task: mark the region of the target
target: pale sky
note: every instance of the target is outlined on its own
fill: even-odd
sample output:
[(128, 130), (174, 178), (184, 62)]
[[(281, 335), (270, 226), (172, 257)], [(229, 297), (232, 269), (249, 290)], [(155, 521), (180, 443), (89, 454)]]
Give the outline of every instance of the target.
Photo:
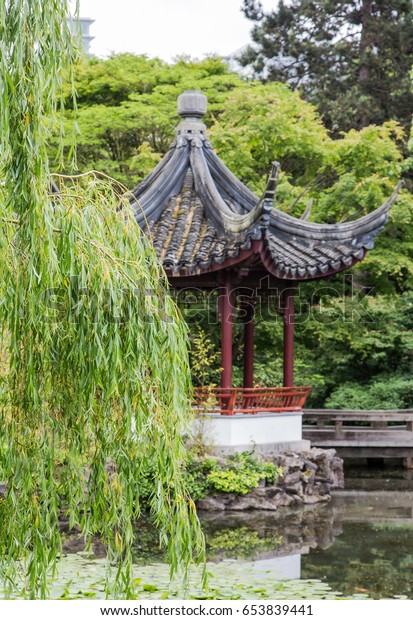
[[(159, 57), (169, 62), (178, 55), (186, 54), (199, 59), (210, 53), (216, 53), (222, 56), (230, 54), (249, 42), (252, 23), (245, 19), (240, 9), (243, 0), (80, 0), (80, 17), (87, 17), (95, 20), (90, 29), (90, 34), (95, 37), (91, 44), (91, 52), (98, 56), (107, 56), (112, 52), (130, 52), (138, 54), (146, 54), (150, 57)], [(263, 0), (263, 6), (268, 9), (276, 5), (276, 0)]]

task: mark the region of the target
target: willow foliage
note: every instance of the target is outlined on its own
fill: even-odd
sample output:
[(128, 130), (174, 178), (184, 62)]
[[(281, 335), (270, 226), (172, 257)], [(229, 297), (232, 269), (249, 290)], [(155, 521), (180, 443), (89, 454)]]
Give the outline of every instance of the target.
[(151, 508), (162, 542), (168, 546), (172, 572), (187, 568), (192, 560), (203, 556), (203, 539), (192, 502), (188, 498), (179, 473), (185, 453), (180, 434), (189, 420), (188, 398), (190, 391), (185, 328), (167, 291), (165, 278), (148, 243), (142, 236), (126, 204), (119, 212), (116, 193), (95, 177), (66, 185), (58, 195), (51, 196), (46, 152), (47, 140), (60, 123), (62, 72), (72, 68), (75, 56), (67, 24), (68, 2), (60, 0), (0, 0), (0, 141), (2, 186), (0, 200), (0, 323), (2, 327), (3, 351), (0, 402), (0, 479), (7, 487), (0, 504), (0, 570), (12, 594), (19, 583), (24, 596), (47, 597), (48, 578), (54, 573), (62, 546), (58, 518), (68, 514), (71, 526), (80, 528), (88, 542), (96, 534), (108, 545), (108, 565), (117, 567), (108, 580), (108, 595), (133, 597), (131, 545), (133, 538), (132, 522), (140, 513), (139, 481), (150, 462), (155, 479)]

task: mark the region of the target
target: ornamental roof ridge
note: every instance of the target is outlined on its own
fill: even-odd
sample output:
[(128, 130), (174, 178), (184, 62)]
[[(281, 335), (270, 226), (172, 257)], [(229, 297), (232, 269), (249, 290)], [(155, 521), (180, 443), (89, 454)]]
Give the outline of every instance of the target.
[(268, 226), (270, 209), (268, 197), (260, 200), (230, 172), (215, 154), (206, 136), (206, 126), (201, 120), (207, 110), (207, 98), (202, 92), (189, 89), (178, 96), (177, 107), (182, 120), (176, 129), (176, 136), (167, 154), (154, 170), (132, 193), (132, 203), (135, 208), (136, 219), (143, 228), (147, 220), (152, 219), (157, 220), (161, 215), (167, 200), (172, 195), (181, 193), (188, 166), (192, 171), (195, 193), (201, 200), (205, 208), (205, 213), (208, 219), (212, 220), (218, 232), (230, 237), (234, 235), (249, 234), (255, 239), (261, 238), (260, 229)]
[(310, 223), (307, 219), (309, 208), (301, 220), (275, 207), (277, 183), (280, 165), (274, 161), (266, 188), (260, 199), (229, 170), (212, 148), (206, 136), (206, 125), (201, 121), (207, 110), (207, 97), (198, 90), (186, 90), (178, 98), (178, 111), (181, 121), (176, 129), (176, 136), (168, 152), (149, 175), (133, 190), (131, 200), (137, 222), (145, 230), (149, 230), (160, 258), (165, 268), (176, 273), (196, 273), (224, 268), (228, 260), (236, 261), (243, 251), (249, 251), (254, 240), (262, 244), (262, 261), (268, 271), (280, 279), (318, 279), (342, 270), (363, 258), (367, 250), (373, 248), (374, 238), (386, 224), (390, 208), (396, 197), (401, 184), (397, 186), (392, 196), (378, 209), (354, 221), (335, 224)]

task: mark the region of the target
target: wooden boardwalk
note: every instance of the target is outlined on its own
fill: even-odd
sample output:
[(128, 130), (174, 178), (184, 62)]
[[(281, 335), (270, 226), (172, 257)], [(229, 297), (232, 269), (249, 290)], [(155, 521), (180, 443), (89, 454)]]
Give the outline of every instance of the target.
[(402, 458), (406, 467), (413, 467), (413, 409), (403, 410), (374, 410), (370, 411), (350, 410), (314, 410), (306, 409), (303, 413), (303, 438), (310, 440), (312, 446), (324, 448), (334, 448), (339, 456), (343, 458)]

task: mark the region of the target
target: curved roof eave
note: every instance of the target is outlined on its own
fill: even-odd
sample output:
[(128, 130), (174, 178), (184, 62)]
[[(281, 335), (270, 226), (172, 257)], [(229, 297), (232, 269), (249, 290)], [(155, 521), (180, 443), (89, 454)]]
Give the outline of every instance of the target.
[(252, 243), (260, 242), (260, 260), (269, 272), (284, 280), (313, 280), (323, 278), (343, 270), (362, 260), (368, 250), (373, 247), (375, 238), (387, 221), (390, 208), (402, 184), (398, 184), (392, 195), (381, 207), (366, 215), (353, 221), (334, 224), (314, 223), (288, 215), (274, 206), (278, 171), (278, 163), (274, 162), (266, 189), (261, 200), (231, 172), (215, 153), (205, 136), (206, 127), (200, 120), (206, 109), (206, 99), (202, 94), (191, 91), (181, 96), (179, 112), (183, 120), (177, 129), (177, 136), (168, 152), (151, 173), (133, 191), (130, 201), (139, 225), (153, 234), (154, 247), (164, 267), (175, 274), (200, 273), (224, 269), (239, 263), (238, 258), (240, 252), (249, 251)]
[(225, 232), (236, 235), (244, 232), (254, 227), (264, 215), (270, 216), (271, 206), (265, 200), (259, 201), (248, 211), (243, 215), (233, 212), (226, 203), (219, 192), (210, 172), (204, 153), (203, 144), (198, 144), (193, 141), (190, 158), (191, 166), (194, 175), (195, 189), (205, 206), (206, 212), (213, 220), (215, 224)]
[[(273, 206), (270, 212), (269, 227), (272, 232), (279, 232), (308, 240), (329, 242), (327, 240), (342, 241), (378, 233), (387, 222), (389, 211), (404, 181), (400, 181), (389, 198), (379, 207), (370, 213), (352, 221), (334, 224), (315, 223), (289, 215)], [(209, 166), (215, 183), (221, 187), (226, 193), (238, 201), (245, 209), (250, 210), (254, 209), (259, 201), (258, 197), (233, 174), (219, 158), (211, 148), (206, 148), (205, 153), (205, 159)]]
[(179, 193), (182, 185), (184, 175), (188, 167), (189, 163), (190, 146), (188, 143), (184, 148), (178, 149), (171, 149), (151, 174), (153, 175), (152, 182), (148, 183), (149, 176), (138, 185), (132, 193), (131, 204), (135, 212), (135, 218), (140, 226), (144, 226), (149, 219), (157, 219), (161, 214), (167, 199), (174, 193)]
[(402, 180), (396, 187), (389, 199), (381, 206), (372, 212), (353, 221), (335, 224), (330, 224), (314, 223), (296, 218), (275, 208), (272, 209), (270, 217), (270, 229), (273, 233), (279, 231), (295, 237), (300, 237), (309, 241), (313, 240), (326, 242), (331, 241), (347, 241), (353, 238), (359, 238), (366, 235), (377, 234), (383, 227), (387, 221), (389, 211), (398, 194), (399, 190), (403, 184)]

